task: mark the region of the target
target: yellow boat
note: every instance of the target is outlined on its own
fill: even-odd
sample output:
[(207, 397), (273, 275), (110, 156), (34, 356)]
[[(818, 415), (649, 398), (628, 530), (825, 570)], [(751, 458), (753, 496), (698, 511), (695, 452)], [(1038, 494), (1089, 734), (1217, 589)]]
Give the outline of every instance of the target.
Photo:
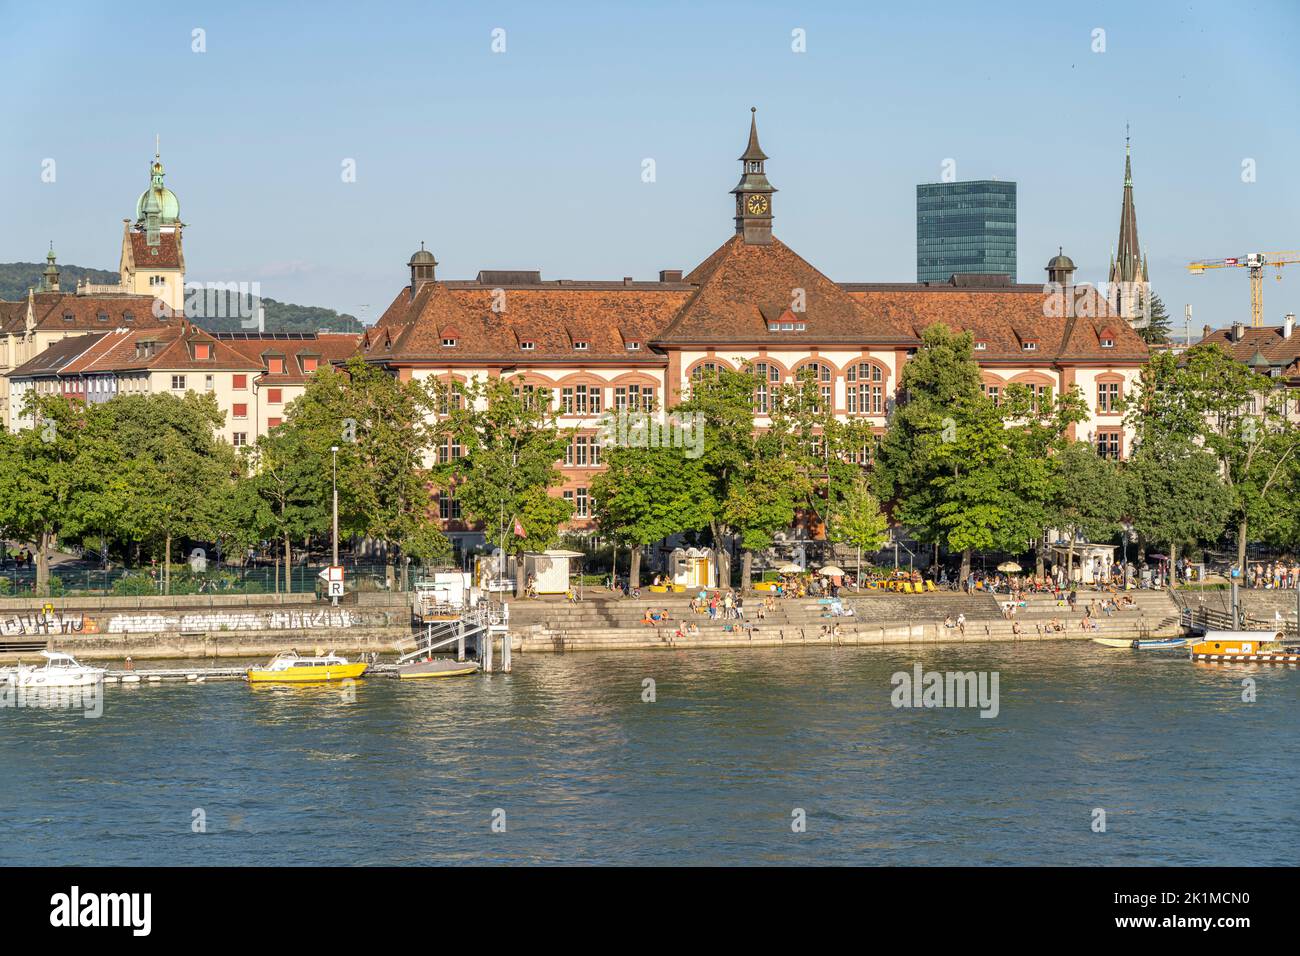
[(249, 683), (315, 683), (360, 678), (369, 667), (366, 663), (350, 663), (345, 659), (332, 653), (323, 656), (311, 657), (300, 656), (295, 650), (279, 654), (264, 668), (251, 667), (245, 672)]
[(1284, 632), (1258, 631), (1208, 631), (1203, 638), (1192, 646), (1190, 656), (1193, 661), (1221, 663), (1251, 663), (1300, 665), (1300, 642), (1287, 638)]

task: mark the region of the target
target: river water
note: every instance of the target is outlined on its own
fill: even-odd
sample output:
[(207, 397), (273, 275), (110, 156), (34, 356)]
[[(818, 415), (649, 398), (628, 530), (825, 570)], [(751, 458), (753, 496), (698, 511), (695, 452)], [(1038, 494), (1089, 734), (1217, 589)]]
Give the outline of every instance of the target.
[[(7, 864), (105, 864), (112, 865), (542, 863), (689, 864), (1294, 864), (1300, 861), (1300, 674), (1294, 669), (1197, 665), (1176, 653), (1116, 651), (1078, 642), (906, 648), (773, 649), (516, 656), (514, 673), (427, 682), (364, 679), (354, 687), (250, 687), (240, 682), (105, 687), (102, 717), (88, 719), (75, 711), (0, 708), (0, 853)], [(891, 677), (920, 663), (926, 671), (998, 672), (998, 716), (984, 719), (974, 708), (894, 708)], [(1255, 702), (1241, 700), (1246, 678), (1254, 678)]]

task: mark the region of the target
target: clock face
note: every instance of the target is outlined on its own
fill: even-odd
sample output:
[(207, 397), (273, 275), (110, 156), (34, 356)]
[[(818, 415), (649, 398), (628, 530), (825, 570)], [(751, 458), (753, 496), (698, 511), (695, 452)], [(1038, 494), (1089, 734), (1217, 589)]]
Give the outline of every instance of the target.
[(767, 211), (768, 205), (768, 201), (767, 196), (756, 194), (748, 198), (747, 205), (748, 211), (753, 215), (762, 215)]

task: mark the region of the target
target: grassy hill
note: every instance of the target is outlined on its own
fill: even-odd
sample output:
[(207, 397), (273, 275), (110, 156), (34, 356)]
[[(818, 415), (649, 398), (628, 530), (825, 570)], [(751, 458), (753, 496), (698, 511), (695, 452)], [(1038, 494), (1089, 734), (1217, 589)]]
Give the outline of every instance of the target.
[[(265, 332), (301, 332), (322, 331), (360, 332), (363, 326), (356, 317), (327, 308), (296, 305), (262, 297), (265, 314)], [(26, 298), (28, 288), (39, 288), (45, 263), (0, 263), (0, 299), (14, 301)], [(79, 279), (85, 279), (94, 283), (116, 283), (120, 275), (116, 272), (70, 265), (59, 264), (61, 288), (67, 291), (74, 290)], [(212, 331), (236, 331), (242, 328), (239, 318), (215, 317), (196, 317), (197, 324)], [(225, 316), (233, 315), (236, 309), (221, 309)]]

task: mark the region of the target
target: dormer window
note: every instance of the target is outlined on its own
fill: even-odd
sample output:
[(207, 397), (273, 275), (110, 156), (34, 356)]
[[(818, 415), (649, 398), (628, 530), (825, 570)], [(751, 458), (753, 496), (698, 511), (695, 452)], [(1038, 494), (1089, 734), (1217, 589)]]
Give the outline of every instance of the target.
[(100, 322), (107, 323), (109, 320), (109, 315), (105, 312), (102, 311), (97, 314), (97, 321)]
[(285, 371), (285, 361), (283, 356), (275, 356), (268, 358), (268, 374), (275, 375), (282, 375)]
[(520, 346), (521, 350), (528, 351), (532, 351), (535, 347), (535, 343), (530, 340), (524, 340), (520, 342)]
[(318, 357), (314, 356), (305, 356), (300, 359), (304, 373), (310, 374), (317, 370), (318, 366)]
[(137, 342), (136, 349), (136, 358), (147, 358), (152, 357), (155, 351), (156, 342), (150, 341)]
[(806, 323), (801, 321), (795, 321), (791, 318), (785, 319), (789, 316), (793, 316), (791, 312), (787, 310), (782, 321), (769, 321), (768, 328), (770, 332), (781, 332), (783, 331), (796, 332), (806, 331)]
[(62, 320), (67, 323), (71, 323), (75, 321), (75, 315), (71, 312), (65, 312), (62, 316)]
[(1022, 347), (1023, 351), (1029, 352), (1032, 351), (1036, 351), (1038, 343), (1032, 340), (1023, 342)]
[(210, 360), (212, 357), (212, 347), (210, 343), (196, 342), (193, 347), (194, 349), (194, 360)]
[(1114, 338), (1103, 338), (1099, 341), (1102, 348), (1114, 348)]
[(442, 337), (441, 342), (442, 346), (448, 348), (452, 348), (456, 346), (458, 340), (454, 337)]
[(123, 313), (123, 323), (132, 323), (135, 321), (135, 317), (133, 313), (129, 311)]
[(983, 351), (987, 350), (987, 342), (980, 340), (976, 340), (973, 344), (973, 351)]
[(579, 340), (581, 341), (574, 341), (573, 345), (575, 350), (580, 351), (584, 351), (588, 350), (588, 341)]
[(636, 351), (640, 350), (640, 343), (636, 341), (630, 341), (626, 343), (626, 347), (628, 351)]

